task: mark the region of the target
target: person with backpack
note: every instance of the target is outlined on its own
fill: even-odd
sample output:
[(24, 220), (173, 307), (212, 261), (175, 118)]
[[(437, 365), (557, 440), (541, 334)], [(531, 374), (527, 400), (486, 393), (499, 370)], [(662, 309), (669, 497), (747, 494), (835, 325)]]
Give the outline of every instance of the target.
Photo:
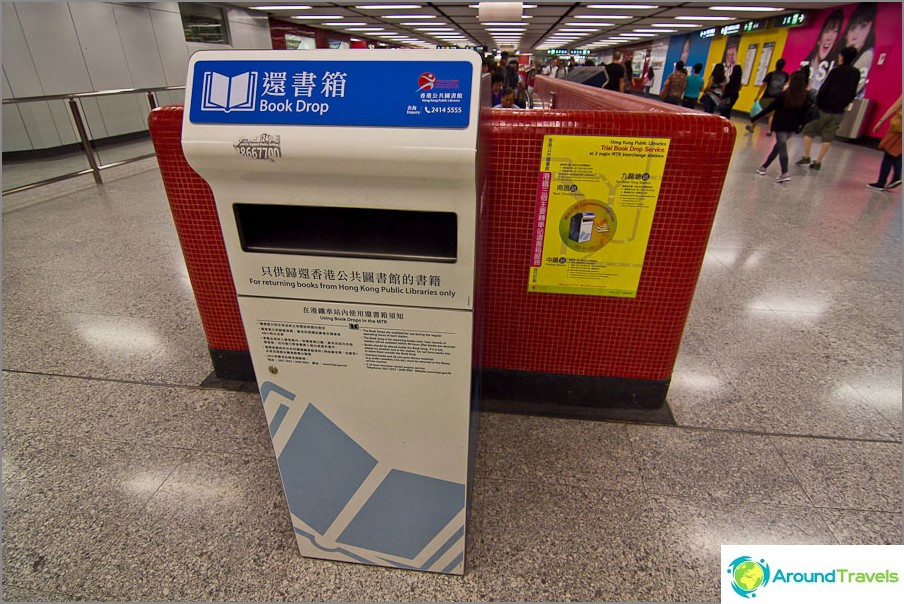
[(660, 94), (666, 103), (674, 105), (679, 105), (684, 96), (687, 80), (687, 76), (683, 62), (679, 60), (675, 65), (674, 71), (668, 76), (663, 84)]
[(756, 171), (758, 175), (765, 175), (770, 164), (778, 157), (780, 162), (781, 172), (775, 181), (781, 183), (790, 181), (787, 141), (803, 128), (813, 102), (807, 91), (807, 77), (803, 72), (797, 71), (790, 75), (790, 82), (787, 90), (774, 99), (768, 107), (749, 119), (754, 122), (769, 113), (774, 113), (772, 129), (775, 134), (775, 145), (760, 168)]
[[(766, 109), (780, 96), (786, 85), (789, 79), (788, 73), (783, 70), (786, 62), (783, 58), (779, 58), (776, 62), (774, 71), (767, 73), (763, 80), (762, 85), (756, 99), (760, 104), (762, 109)], [(755, 130), (755, 124), (750, 124), (746, 126), (747, 131), (753, 133)], [(771, 128), (767, 130), (766, 135), (771, 136)]]
[(721, 103), (724, 89), (727, 80), (725, 74), (725, 68), (723, 64), (717, 63), (714, 67), (709, 78), (702, 100), (704, 111), (708, 113), (714, 113)]
[(718, 107), (718, 110), (721, 116), (728, 119), (731, 117), (731, 111), (735, 103), (737, 102), (742, 84), (742, 67), (735, 63), (732, 67), (728, 80), (724, 88), (722, 100)]

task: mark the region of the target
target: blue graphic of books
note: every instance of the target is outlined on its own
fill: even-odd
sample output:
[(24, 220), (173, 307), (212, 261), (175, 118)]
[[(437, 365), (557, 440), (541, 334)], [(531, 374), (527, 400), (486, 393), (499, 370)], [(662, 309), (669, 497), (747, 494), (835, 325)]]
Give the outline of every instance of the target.
[[(326, 532), (376, 466), (378, 461), (314, 406), (309, 404), (277, 459), (290, 512), (321, 535)], [(337, 539), (337, 543), (412, 560), (465, 508), (465, 485), (399, 470), (392, 469)], [(319, 547), (312, 538), (312, 545)]]
[(464, 507), (465, 487), (461, 484), (397, 470), (392, 470), (336, 541), (341, 543), (408, 559), (414, 559), (430, 542)]
[(313, 405), (309, 404), (278, 458), (278, 463), (290, 512), (321, 534), (325, 533), (376, 465), (376, 460), (325, 416)]

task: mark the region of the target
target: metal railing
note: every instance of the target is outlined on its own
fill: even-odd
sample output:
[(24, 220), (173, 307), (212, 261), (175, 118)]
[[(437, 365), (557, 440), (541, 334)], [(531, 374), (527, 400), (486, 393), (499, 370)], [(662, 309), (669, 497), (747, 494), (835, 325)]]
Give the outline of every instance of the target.
[(3, 105), (7, 105), (60, 100), (66, 100), (79, 137), (79, 145), (87, 160), (89, 168), (56, 176), (2, 191), (3, 196), (86, 175), (91, 174), (97, 184), (103, 184), (100, 171), (152, 157), (156, 154), (151, 153), (104, 164), (99, 162), (97, 150), (90, 137), (80, 105), (79, 99), (107, 97), (130, 94), (145, 93), (150, 112), (158, 106), (156, 92), (184, 90), (184, 86), (120, 89), (70, 94), (24, 97), (2, 100)]

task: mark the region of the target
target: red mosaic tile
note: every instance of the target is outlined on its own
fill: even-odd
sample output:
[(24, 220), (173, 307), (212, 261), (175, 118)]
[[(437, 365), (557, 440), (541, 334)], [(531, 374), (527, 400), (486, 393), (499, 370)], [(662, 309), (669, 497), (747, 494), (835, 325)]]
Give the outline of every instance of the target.
[(227, 351), (247, 351), (248, 346), (242, 324), (235, 291), (212, 192), (206, 182), (190, 167), (182, 151), (181, 138), (183, 106), (164, 106), (151, 111), (148, 119), (150, 131), (167, 196), (208, 343), (212, 349)]
[[(664, 380), (671, 376), (731, 156), (736, 130), (726, 119), (628, 95), (542, 77), (537, 79), (536, 92), (543, 98), (556, 91), (556, 110), (484, 110), (481, 117), (481, 156), (484, 162), (485, 185), (481, 235), (484, 239), (480, 265), (483, 293), (480, 311), (484, 330), (482, 368), (639, 379)], [(672, 139), (637, 294), (634, 299), (528, 292), (537, 186), (543, 137), (549, 134), (662, 137)], [(574, 317), (580, 317), (581, 329), (575, 329)]]
[[(539, 76), (535, 91), (543, 98), (556, 91), (556, 110), (482, 110), (480, 132), (481, 173), (484, 188), (481, 215), (481, 288), (477, 318), (483, 325), (483, 352), (480, 364), (484, 368), (664, 381), (671, 376), (736, 137), (733, 126), (722, 118), (653, 101)], [(666, 137), (672, 140), (637, 295), (634, 299), (527, 292), (534, 216), (542, 140), (548, 134)], [(212, 196), (207, 184), (188, 166), (181, 149), (182, 107), (165, 107), (151, 113), (151, 134), (210, 347), (227, 350), (248, 350)], [(574, 329), (573, 317), (581, 317), (581, 329)]]

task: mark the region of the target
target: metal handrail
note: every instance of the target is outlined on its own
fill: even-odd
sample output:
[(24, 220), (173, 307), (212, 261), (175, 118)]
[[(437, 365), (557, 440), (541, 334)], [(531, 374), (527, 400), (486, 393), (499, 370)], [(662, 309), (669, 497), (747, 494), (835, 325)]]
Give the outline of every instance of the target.
[(79, 135), (80, 145), (90, 167), (84, 169), (1, 191), (3, 196), (28, 190), (49, 184), (85, 175), (92, 174), (97, 184), (103, 184), (100, 171), (153, 157), (154, 153), (146, 154), (106, 164), (99, 163), (97, 154), (91, 143), (90, 137), (78, 101), (85, 98), (105, 97), (129, 94), (145, 93), (150, 112), (158, 107), (156, 92), (184, 90), (185, 86), (169, 86), (165, 87), (133, 88), (66, 94), (11, 98), (2, 100), (2, 105), (63, 100), (67, 102)]

